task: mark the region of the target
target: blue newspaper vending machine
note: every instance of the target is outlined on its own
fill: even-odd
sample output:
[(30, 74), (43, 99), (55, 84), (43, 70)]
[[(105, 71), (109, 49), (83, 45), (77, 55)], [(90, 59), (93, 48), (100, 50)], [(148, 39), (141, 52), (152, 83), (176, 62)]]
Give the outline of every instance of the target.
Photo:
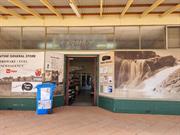
[(40, 84), (36, 86), (37, 90), (36, 101), (36, 113), (40, 115), (52, 113), (53, 98), (53, 94), (56, 87), (56, 85), (52, 83), (43, 83), (41, 84)]

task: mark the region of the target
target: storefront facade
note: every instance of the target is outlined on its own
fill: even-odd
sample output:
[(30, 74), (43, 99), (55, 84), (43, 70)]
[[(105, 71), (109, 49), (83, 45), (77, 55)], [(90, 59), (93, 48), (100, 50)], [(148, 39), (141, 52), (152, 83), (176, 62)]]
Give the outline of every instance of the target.
[[(36, 102), (35, 95), (35, 90), (23, 90), (22, 86), (26, 83), (30, 83), (34, 86), (39, 83), (46, 81), (51, 81), (58, 82), (58, 87), (55, 93), (54, 100), (54, 107), (62, 106), (65, 104), (66, 82), (66, 55), (73, 55), (81, 56), (98, 55), (99, 63), (97, 73), (97, 99), (96, 97), (97, 106), (107, 109), (114, 112), (142, 113), (163, 114), (180, 114), (179, 103), (180, 96), (179, 89), (179, 76), (180, 78), (179, 68), (180, 52), (179, 47), (180, 27), (177, 25), (131, 25), (127, 26), (103, 26), (63, 27), (59, 26), (47, 27), (29, 27), (1, 26), (1, 32), (3, 33), (2, 37), (0, 58), (1, 62), (1, 102), (0, 109), (13, 109), (34, 110)], [(53, 76), (57, 72), (58, 76), (53, 78)]]
[[(54, 95), (54, 107), (59, 107), (64, 105), (68, 105), (72, 98), (69, 92), (72, 88), (70, 84), (73, 83), (68, 78), (74, 75), (74, 70), (81, 76), (81, 80), (88, 80), (88, 85), (93, 84), (88, 88), (93, 88), (93, 105), (95, 105), (114, 112), (141, 113), (160, 114), (180, 114), (180, 30), (179, 1), (161, 0), (137, 1), (129, 0), (124, 1), (114, 0), (99, 1), (85, 0), (64, 0), (60, 1), (36, 0), (27, 1), (19, 0), (9, 0), (0, 2), (1, 7), (0, 24), (0, 109), (19, 110), (35, 110), (36, 106), (36, 85), (45, 82), (53, 82), (57, 85)], [(86, 63), (87, 68), (80, 64)], [(83, 67), (85, 72), (80, 72)], [(77, 63), (82, 66), (78, 67)]]

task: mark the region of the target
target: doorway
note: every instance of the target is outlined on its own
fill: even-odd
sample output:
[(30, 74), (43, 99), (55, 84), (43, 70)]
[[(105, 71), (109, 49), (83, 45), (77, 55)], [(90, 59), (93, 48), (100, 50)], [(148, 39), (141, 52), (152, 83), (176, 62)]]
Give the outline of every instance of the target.
[(80, 57), (82, 56), (67, 56), (66, 59), (66, 101), (66, 105), (79, 106), (89, 106), (96, 105), (96, 99), (97, 79), (97, 63), (98, 57), (96, 56), (86, 56)]

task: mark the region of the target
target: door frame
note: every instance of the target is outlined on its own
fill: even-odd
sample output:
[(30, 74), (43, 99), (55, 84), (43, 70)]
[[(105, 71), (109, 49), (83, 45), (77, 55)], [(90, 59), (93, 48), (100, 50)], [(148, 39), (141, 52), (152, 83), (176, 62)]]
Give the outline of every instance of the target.
[(65, 100), (64, 98), (65, 102), (65, 105), (68, 105), (68, 89), (69, 83), (68, 85), (69, 80), (68, 82), (69, 68), (69, 59), (67, 58), (74, 57), (90, 58), (95, 58), (95, 66), (94, 70), (95, 68), (94, 74), (95, 72), (96, 76), (94, 80), (94, 97), (93, 106), (97, 106), (98, 104), (99, 87), (99, 54), (65, 54), (64, 57), (65, 64), (64, 69), (64, 79), (65, 81), (64, 86)]

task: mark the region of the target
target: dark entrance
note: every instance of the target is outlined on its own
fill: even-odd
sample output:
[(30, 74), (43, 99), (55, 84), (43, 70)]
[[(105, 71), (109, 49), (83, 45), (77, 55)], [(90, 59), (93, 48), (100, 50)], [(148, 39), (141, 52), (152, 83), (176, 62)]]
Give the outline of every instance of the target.
[(96, 101), (97, 77), (97, 56), (82, 56), (84, 57), (76, 56), (67, 56), (66, 59), (66, 64), (67, 62), (66, 69), (66, 105), (88, 106), (89, 105), (96, 105)]

